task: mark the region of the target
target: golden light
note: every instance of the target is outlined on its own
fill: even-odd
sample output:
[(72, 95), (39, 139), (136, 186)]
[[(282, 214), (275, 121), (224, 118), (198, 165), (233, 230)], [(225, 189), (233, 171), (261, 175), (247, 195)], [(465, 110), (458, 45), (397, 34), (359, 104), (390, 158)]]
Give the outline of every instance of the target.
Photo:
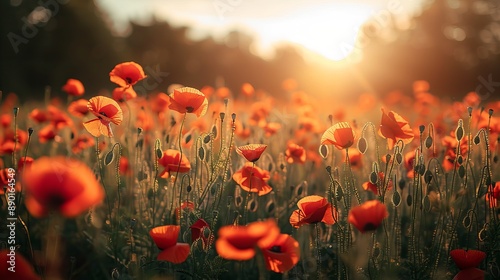
[(276, 17), (265, 21), (252, 21), (247, 23), (257, 34), (260, 48), (266, 49), (281, 42), (289, 42), (303, 49), (306, 58), (318, 57), (309, 52), (314, 52), (324, 59), (335, 61), (342, 61), (352, 53), (356, 47), (356, 39), (360, 28), (370, 17), (372, 13), (370, 7), (366, 5), (340, 4), (318, 5), (289, 14), (285, 16)]

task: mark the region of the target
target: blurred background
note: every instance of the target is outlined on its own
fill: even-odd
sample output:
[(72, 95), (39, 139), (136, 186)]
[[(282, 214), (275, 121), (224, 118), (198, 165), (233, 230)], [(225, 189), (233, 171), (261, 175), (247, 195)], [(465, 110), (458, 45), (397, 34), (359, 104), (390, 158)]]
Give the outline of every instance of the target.
[(69, 77), (80, 79), (86, 88), (86, 96), (94, 96), (104, 89), (111, 90), (114, 86), (109, 80), (109, 72), (116, 64), (126, 61), (135, 61), (142, 65), (149, 78), (136, 86), (138, 94), (167, 90), (168, 84), (177, 83), (198, 88), (205, 86), (227, 86), (237, 96), (242, 83), (249, 82), (256, 88), (264, 89), (277, 98), (285, 98), (281, 82), (292, 77), (302, 90), (313, 96), (343, 98), (369, 92), (383, 96), (396, 90), (411, 94), (414, 80), (428, 80), (432, 93), (455, 100), (460, 99), (470, 91), (483, 90), (480, 94), (494, 98), (500, 96), (500, 3), (495, 0), (420, 0), (416, 1), (388, 0), (287, 1), (241, 0), (94, 0), (43, 0), (37, 1), (15, 0), (1, 0), (0, 4), (1, 36), (0, 61), (0, 90), (6, 93), (15, 92), (23, 99), (43, 98), (45, 86), (50, 86), (54, 95), (62, 94), (61, 87)]

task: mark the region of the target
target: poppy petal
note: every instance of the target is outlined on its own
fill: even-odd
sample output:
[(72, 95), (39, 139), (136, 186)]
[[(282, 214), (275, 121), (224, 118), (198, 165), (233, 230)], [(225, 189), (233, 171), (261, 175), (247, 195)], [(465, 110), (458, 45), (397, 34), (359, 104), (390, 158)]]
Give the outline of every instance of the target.
[(178, 243), (173, 246), (167, 248), (163, 250), (158, 254), (157, 259), (158, 260), (166, 261), (172, 263), (177, 264), (181, 263), (185, 261), (189, 255), (190, 251), (190, 245), (186, 243)]

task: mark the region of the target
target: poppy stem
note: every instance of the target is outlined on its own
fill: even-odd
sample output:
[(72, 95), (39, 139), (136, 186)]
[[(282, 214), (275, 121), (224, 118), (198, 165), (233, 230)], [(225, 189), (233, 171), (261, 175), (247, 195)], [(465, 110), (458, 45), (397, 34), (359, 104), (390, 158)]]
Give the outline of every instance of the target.
[(178, 140), (179, 152), (180, 152), (178, 165), (172, 188), (172, 197), (170, 207), (170, 216), (172, 215), (172, 211), (174, 211), (175, 192), (175, 188), (179, 174), (179, 170), (181, 165), (183, 156), (182, 143), (182, 131), (185, 121), (187, 113), (184, 113), (181, 122), (180, 127)]
[(321, 250), (320, 233), (320, 228), (319, 224), (321, 223), (317, 223), (315, 224), (316, 234), (316, 242), (317, 256), (316, 261), (317, 259), (317, 279), (322, 279), (321, 264), (322, 264), (321, 255)]
[(252, 162), (252, 170), (250, 174), (249, 190), (247, 194), (244, 198), (244, 202), (243, 203), (244, 207), (243, 218), (243, 223), (246, 224), (247, 222), (248, 203), (248, 201), (251, 195), (252, 187), (253, 172), (255, 167), (255, 162)]

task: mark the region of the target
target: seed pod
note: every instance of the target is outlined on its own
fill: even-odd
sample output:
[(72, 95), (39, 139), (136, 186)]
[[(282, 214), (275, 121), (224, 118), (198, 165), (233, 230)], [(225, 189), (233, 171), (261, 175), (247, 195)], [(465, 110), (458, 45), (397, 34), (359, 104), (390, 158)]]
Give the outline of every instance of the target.
[(425, 147), (428, 149), (432, 146), (433, 142), (433, 138), (430, 136), (428, 136), (425, 140)]
[(367, 150), (367, 142), (365, 138), (363, 137), (361, 137), (358, 141), (358, 149), (361, 154), (364, 154)]
[(104, 164), (107, 166), (111, 164), (114, 158), (114, 149), (110, 150), (106, 155), (104, 160)]
[(398, 207), (400, 205), (401, 201), (401, 196), (399, 192), (398, 191), (394, 191), (394, 192), (392, 196), (392, 202), (395, 207)]

